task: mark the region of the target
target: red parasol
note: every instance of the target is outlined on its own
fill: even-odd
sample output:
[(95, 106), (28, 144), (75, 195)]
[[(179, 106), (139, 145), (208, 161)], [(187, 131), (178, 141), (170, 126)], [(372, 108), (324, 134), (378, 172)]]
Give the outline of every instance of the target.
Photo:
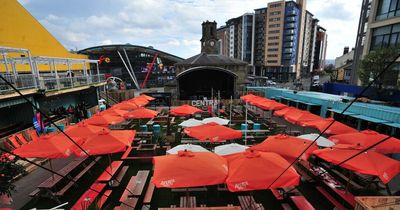
[[(64, 132), (68, 134), (71, 137), (88, 137), (96, 134), (97, 133), (98, 133), (104, 129), (104, 127), (96, 126), (87, 124), (85, 121), (83, 121), (71, 126), (68, 126)], [(61, 133), (57, 135), (65, 135)]]
[(123, 117), (129, 119), (146, 119), (153, 118), (158, 115), (158, 112), (156, 111), (145, 108), (142, 107), (127, 113), (125, 113)]
[(297, 186), (300, 180), (300, 177), (292, 166), (271, 186), (270, 186), (275, 180), (290, 164), (286, 160), (276, 153), (264, 152), (257, 152), (252, 150), (248, 150), (245, 152), (227, 156), (228, 164), (228, 176), (226, 181), (229, 191), (233, 192), (242, 191), (260, 190), (269, 188), (279, 188)]
[(202, 110), (192, 106), (186, 104), (175, 108), (171, 109), (170, 113), (173, 115), (178, 116), (187, 116), (192, 115), (196, 113), (202, 112)]
[[(400, 162), (373, 151), (368, 151), (362, 153), (347, 161), (340, 165), (340, 166), (359, 173), (377, 176), (381, 179), (384, 184), (386, 184), (395, 176), (400, 173)], [(350, 149), (334, 148), (324, 148), (326, 149), (315, 150), (313, 153), (317, 156), (331, 163), (338, 164), (347, 159), (359, 153), (359, 150)]]
[(84, 121), (87, 123), (87, 124), (101, 126), (106, 126), (114, 124), (117, 124), (124, 121), (125, 119), (121, 117), (117, 116), (114, 116), (110, 114), (102, 113), (104, 112), (101, 112), (97, 113), (90, 118)]
[(212, 142), (216, 142), (220, 141), (236, 139), (242, 138), (242, 133), (239, 131), (223, 126), (213, 122), (207, 124), (186, 128), (184, 129), (184, 133), (192, 137), (201, 140), (199, 141), (204, 141), (209, 140)]
[[(291, 136), (279, 134), (274, 136), (270, 136), (259, 144), (252, 146), (251, 149), (266, 152), (274, 152), (284, 157), (287, 161), (291, 162), (295, 161), (298, 157), (312, 142), (307, 140)], [(304, 160), (307, 160), (314, 150), (319, 149), (314, 143), (300, 158)]]
[(283, 116), (287, 113), (289, 112), (293, 112), (291, 111), (295, 112), (302, 111), (298, 109), (293, 107), (288, 107), (283, 109), (282, 109), (274, 112), (274, 116), (282, 117)]
[[(329, 139), (336, 143), (345, 144), (351, 144), (360, 146), (362, 148), (366, 148), (388, 137), (387, 135), (384, 135), (374, 131), (370, 130), (364, 130), (364, 131), (353, 133), (349, 133), (336, 135), (329, 137)], [(396, 138), (392, 137), (374, 147), (374, 149), (378, 152), (386, 154), (391, 154), (400, 153), (400, 140)]]
[[(344, 124), (337, 121), (335, 121), (325, 132), (325, 134), (336, 134), (353, 133), (357, 132), (357, 130)], [(328, 119), (323, 119), (310, 121), (304, 122), (304, 126), (312, 127), (317, 129), (321, 132), (325, 130), (334, 120), (333, 118), (326, 118)]]
[(228, 172), (227, 161), (223, 158), (211, 152), (198, 152), (194, 153), (189, 151), (179, 151), (177, 155), (154, 156), (153, 161), (154, 167), (153, 182), (157, 188), (177, 188), (194, 187), (212, 185), (220, 184), (224, 183)]
[(311, 112), (305, 111), (290, 111), (292, 112), (287, 112), (284, 116), (285, 120), (293, 124), (304, 126), (304, 123), (310, 121), (314, 121), (324, 119), (319, 116), (309, 113)]

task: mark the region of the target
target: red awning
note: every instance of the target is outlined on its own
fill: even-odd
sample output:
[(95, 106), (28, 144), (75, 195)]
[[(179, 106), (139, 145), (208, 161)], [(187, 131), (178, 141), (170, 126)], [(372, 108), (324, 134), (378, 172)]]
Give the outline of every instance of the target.
[[(337, 121), (335, 121), (325, 132), (325, 134), (338, 134), (353, 133), (357, 132), (357, 130), (344, 124)], [(317, 129), (321, 132), (325, 130), (334, 120), (333, 118), (326, 118), (328, 119), (323, 119), (310, 121), (304, 122), (304, 126), (312, 127)]]
[(186, 104), (175, 108), (171, 109), (170, 113), (173, 115), (178, 116), (187, 116), (192, 115), (196, 113), (202, 112), (202, 110), (192, 106)]
[[(266, 152), (274, 152), (280, 155), (290, 162), (290, 163), (296, 160), (300, 155), (312, 142), (307, 140), (285, 135), (279, 134), (274, 136), (270, 136), (259, 144), (252, 146), (251, 149)], [(314, 143), (300, 158), (304, 160), (307, 160), (314, 150), (319, 149)]]
[[(367, 151), (369, 152), (364, 152), (340, 165), (342, 167), (359, 173), (377, 176), (381, 179), (383, 183), (387, 184), (393, 177), (400, 173), (400, 162), (394, 159), (389, 158), (383, 155), (373, 151)], [(331, 163), (337, 164), (357, 154), (359, 150), (350, 149), (330, 148), (315, 150), (314, 153), (317, 156)]]
[(228, 171), (227, 161), (223, 158), (211, 152), (201, 152), (179, 151), (176, 155), (154, 156), (153, 161), (154, 167), (153, 182), (157, 188), (177, 188), (194, 187), (212, 185), (221, 184), (225, 182)]
[(270, 186), (279, 176), (285, 169), (289, 167), (290, 163), (276, 153), (262, 152), (257, 152), (252, 150), (248, 150), (245, 152), (227, 156), (228, 164), (228, 176), (226, 181), (229, 191), (234, 192), (243, 191), (260, 190), (272, 188), (279, 188), (297, 186), (300, 180), (300, 177), (293, 167), (289, 169), (271, 186)]
[(242, 133), (239, 131), (220, 125), (216, 123), (211, 122), (206, 124), (187, 128), (184, 129), (184, 133), (194, 138), (198, 139), (202, 141), (210, 140), (211, 142), (215, 142), (227, 140), (237, 139), (242, 138)]
[[(336, 143), (357, 145), (361, 147), (362, 148), (366, 148), (388, 137), (387, 135), (384, 135), (374, 131), (370, 130), (366, 130), (364, 131), (353, 133), (349, 133), (336, 135), (329, 137), (329, 139)], [(374, 149), (378, 152), (385, 154), (393, 154), (400, 153), (400, 140), (396, 138), (392, 137), (374, 147)]]

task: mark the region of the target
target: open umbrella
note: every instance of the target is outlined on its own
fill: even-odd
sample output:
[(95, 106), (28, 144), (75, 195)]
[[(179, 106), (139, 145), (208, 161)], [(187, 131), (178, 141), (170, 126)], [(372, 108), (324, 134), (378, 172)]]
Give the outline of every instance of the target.
[(212, 122), (216, 123), (220, 125), (227, 125), (229, 124), (229, 120), (218, 117), (208, 117), (210, 118), (206, 118), (201, 121), (204, 123), (204, 124)]
[[(385, 185), (395, 176), (400, 173), (400, 162), (394, 159), (389, 158), (383, 155), (373, 151), (368, 151), (362, 153), (347, 161), (340, 165), (342, 167), (363, 174), (378, 176)], [(324, 148), (326, 149), (315, 150), (313, 153), (317, 156), (331, 163), (337, 164), (359, 153), (359, 150), (350, 149), (334, 148)]]
[[(72, 154), (73, 150), (76, 145), (65, 136), (63, 135), (49, 135), (47, 136), (41, 136), (38, 140), (30, 142), (21, 146), (13, 151), (16, 154), (22, 157), (29, 158), (67, 158)], [(73, 139), (77, 144), (81, 144), (84, 139), (75, 137)]]
[(143, 96), (140, 96), (136, 97), (132, 99), (131, 99), (127, 101), (135, 104), (139, 106), (140, 107), (147, 105), (149, 103), (149, 99), (148, 101), (147, 98)]
[(166, 151), (167, 154), (178, 154), (179, 151), (183, 151), (200, 152), (211, 152), (209, 151), (203, 147), (199, 145), (187, 144), (180, 144), (182, 145), (178, 145)]
[(85, 121), (87, 124), (101, 126), (106, 126), (114, 124), (117, 124), (124, 121), (125, 119), (121, 117), (100, 112), (93, 115), (93, 116), (86, 120)]
[(251, 102), (252, 98), (253, 100), (259, 98), (260, 97), (253, 94), (248, 94), (246, 95), (240, 96), (240, 99), (246, 102)]
[(284, 108), (280, 110), (274, 112), (274, 116), (276, 116), (281, 117), (285, 115), (286, 113), (294, 111), (293, 112), (301, 111), (299, 109), (292, 107), (286, 107), (288, 108)]
[[(371, 130), (364, 130), (364, 131), (353, 133), (349, 133), (330, 136), (329, 139), (336, 143), (345, 144), (351, 144), (360, 146), (362, 148), (367, 148), (372, 145), (382, 140), (387, 138), (388, 136), (379, 133)], [(385, 154), (393, 154), (400, 153), (400, 140), (396, 138), (392, 137), (375, 146), (374, 149), (378, 152)]]
[(131, 119), (146, 119), (153, 118), (158, 115), (158, 112), (153, 110), (148, 109), (143, 107), (136, 109), (130, 112), (128, 112), (124, 114), (124, 118)]
[[(246, 191), (259, 190), (271, 188), (279, 188), (290, 187), (299, 185), (300, 177), (292, 166), (276, 181), (275, 180), (290, 164), (286, 160), (276, 153), (264, 152), (258, 152), (251, 150), (247, 150), (246, 152), (240, 153), (227, 157), (228, 163), (228, 176), (226, 180), (227, 186), (230, 192)], [(275, 181), (275, 182), (271, 187), (270, 185)]]
[(111, 108), (109, 109), (108, 109), (102, 112), (104, 114), (115, 116), (117, 116), (122, 117), (122, 116), (129, 111), (121, 109), (115, 108)]
[[(133, 140), (136, 132), (135, 130), (112, 130), (105, 128), (102, 131), (93, 136), (88, 138), (82, 143), (81, 147), (90, 155), (95, 155), (110, 154), (124, 151), (131, 146)], [(76, 156), (83, 157), (87, 155), (79, 148), (75, 148), (74, 152)]]
[(191, 127), (198, 126), (203, 124), (202, 121), (192, 118), (191, 118), (187, 120), (186, 120), (179, 124), (179, 126), (186, 127)]
[(225, 182), (228, 171), (227, 161), (223, 158), (211, 152), (198, 152), (196, 153), (188, 151), (179, 151), (176, 155), (154, 156), (153, 161), (154, 167), (153, 182), (157, 188), (177, 188), (194, 187), (212, 185), (221, 184)]
[(292, 112), (287, 112), (284, 116), (285, 120), (293, 124), (299, 125), (303, 126), (305, 122), (317, 120), (321, 120), (322, 119), (321, 117), (310, 113), (311, 112), (305, 111), (290, 111)]
[[(325, 134), (336, 134), (353, 133), (357, 132), (357, 130), (340, 122), (336, 121), (325, 131)], [(325, 130), (334, 120), (333, 118), (328, 118), (324, 119), (316, 120), (304, 122), (304, 126), (312, 127), (317, 129), (321, 132)]]
[(242, 133), (239, 131), (220, 125), (216, 123), (210, 123), (202, 125), (188, 128), (184, 128), (184, 133), (192, 137), (201, 140), (199, 141), (204, 141), (209, 140), (212, 142), (216, 142), (220, 141), (236, 139), (242, 138)]
[(145, 94), (143, 94), (139, 95), (149, 101), (152, 101), (156, 99), (157, 98), (154, 98)]
[[(87, 122), (86, 121), (82, 121), (74, 125), (70, 126), (67, 127), (64, 132), (68, 134), (71, 137), (87, 137), (95, 135), (97, 133), (98, 133), (104, 129), (104, 127), (96, 126), (87, 124)], [(61, 133), (57, 135), (65, 135)]]
[(192, 115), (196, 113), (202, 112), (202, 110), (192, 106), (186, 104), (175, 108), (171, 109), (170, 113), (173, 115), (178, 116), (187, 116)]
[(129, 101), (125, 101), (120, 103), (119, 103), (111, 107), (114, 109), (127, 110), (133, 110), (139, 108), (140, 106), (136, 104)]
[(217, 146), (214, 148), (214, 152), (217, 154), (222, 156), (229, 155), (237, 153), (243, 152), (250, 147), (239, 144), (235, 143), (231, 143), (229, 144), (228, 144)]
[(288, 107), (287, 105), (271, 100), (266, 102), (261, 103), (257, 103), (256, 106), (264, 110), (280, 110)]
[[(318, 146), (323, 147), (331, 147), (335, 145), (335, 143), (328, 139), (322, 136), (320, 136), (317, 140), (316, 142)], [(320, 134), (312, 133), (310, 134), (308, 134), (297, 136), (297, 138), (305, 139), (307, 140), (314, 141), (319, 135)]]
[[(296, 160), (300, 155), (311, 143), (310, 141), (295, 137), (286, 135), (279, 134), (274, 136), (270, 136), (259, 144), (252, 146), (251, 149), (266, 152), (274, 152), (284, 157), (287, 161), (292, 162)], [(300, 158), (304, 160), (307, 160), (314, 150), (318, 149), (314, 143)]]

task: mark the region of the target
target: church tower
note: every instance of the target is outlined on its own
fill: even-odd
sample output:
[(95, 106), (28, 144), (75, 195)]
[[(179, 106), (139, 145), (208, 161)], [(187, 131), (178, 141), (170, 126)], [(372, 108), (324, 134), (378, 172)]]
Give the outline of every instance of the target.
[(217, 41), (218, 41), (217, 36), (217, 24), (214, 20), (214, 22), (212, 22), (207, 21), (202, 23), (202, 37), (200, 41), (201, 41), (201, 51), (202, 53), (211, 54), (218, 54)]

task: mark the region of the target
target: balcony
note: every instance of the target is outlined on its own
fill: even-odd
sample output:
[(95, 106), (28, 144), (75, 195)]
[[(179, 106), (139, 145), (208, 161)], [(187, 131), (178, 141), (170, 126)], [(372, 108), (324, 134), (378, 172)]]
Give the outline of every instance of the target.
[(296, 20), (296, 18), (294, 17), (287, 17), (286, 20), (286, 22), (295, 22)]
[(293, 35), (295, 31), (296, 30), (290, 29), (292, 30), (286, 30), (284, 31), (284, 35)]
[(293, 23), (289, 23), (285, 25), (285, 29), (291, 29), (295, 28), (295, 24)]
[(288, 16), (296, 16), (297, 14), (295, 10), (290, 10), (292, 11), (289, 11), (285, 14)]

